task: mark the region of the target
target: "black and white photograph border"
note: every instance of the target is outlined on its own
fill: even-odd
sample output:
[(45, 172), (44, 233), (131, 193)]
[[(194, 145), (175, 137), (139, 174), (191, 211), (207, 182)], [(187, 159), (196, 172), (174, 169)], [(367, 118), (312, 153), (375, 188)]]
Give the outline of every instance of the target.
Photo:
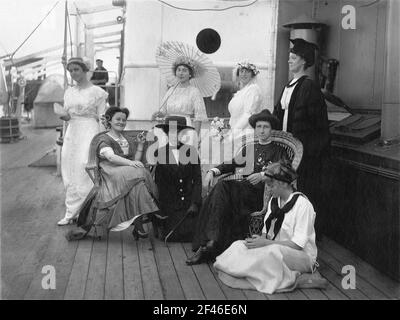
[[(399, 61), (400, 0), (0, 0), (0, 47), (1, 281), (0, 300), (153, 300), (149, 315), (181, 317), (231, 315), (241, 318), (251, 313), (251, 300), (400, 300), (400, 130)], [(197, 153), (186, 164), (182, 146)], [(169, 157), (164, 164), (156, 155), (165, 149)], [(245, 152), (244, 167), (236, 156)], [(277, 148), (267, 150), (263, 139)], [(279, 149), (286, 155), (270, 156)], [(281, 161), (278, 170), (271, 162)], [(253, 171), (245, 174), (248, 163)]]

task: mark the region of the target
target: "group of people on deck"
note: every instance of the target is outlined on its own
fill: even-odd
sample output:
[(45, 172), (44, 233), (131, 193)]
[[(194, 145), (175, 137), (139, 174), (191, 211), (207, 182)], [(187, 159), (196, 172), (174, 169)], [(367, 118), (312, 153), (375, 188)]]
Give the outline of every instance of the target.
[[(191, 265), (216, 259), (214, 265), (222, 282), (234, 288), (254, 289), (267, 293), (293, 289), (300, 274), (313, 272), (317, 256), (314, 228), (322, 162), (329, 149), (329, 135), (326, 103), (317, 84), (305, 75), (305, 70), (314, 64), (315, 46), (302, 39), (294, 39), (289, 56), (289, 68), (294, 77), (284, 89), (272, 113), (262, 103), (261, 90), (256, 81), (259, 71), (255, 65), (248, 62), (238, 64), (235, 73), (239, 80), (239, 89), (229, 104), (231, 130), (225, 140), (232, 141), (240, 130), (253, 129), (255, 143), (241, 149), (239, 154), (211, 169), (202, 178), (201, 159), (197, 143), (186, 137), (199, 137), (201, 123), (208, 119), (204, 101), (198, 89), (190, 84), (190, 79), (195, 76), (192, 63), (184, 58), (178, 58), (172, 69), (179, 81), (176, 87), (168, 89), (160, 109), (152, 118), (164, 118), (163, 123), (155, 125), (167, 136), (165, 143), (158, 145), (151, 157), (156, 169), (151, 173), (143, 163), (145, 141), (133, 139), (124, 131), (129, 113), (128, 109), (116, 107), (106, 108), (107, 93), (87, 80), (88, 67), (81, 58), (71, 58), (66, 66), (77, 85), (66, 90), (63, 105), (69, 115), (62, 118), (68, 123), (62, 150), (62, 174), (66, 192), (66, 215), (57, 223), (63, 226), (77, 221), (77, 227), (66, 234), (69, 240), (83, 239), (93, 227), (102, 229), (106, 232), (123, 230), (133, 226), (132, 234), (136, 239), (148, 237), (142, 222), (152, 220), (155, 233), (162, 240), (192, 242), (194, 254), (185, 262)], [(304, 146), (304, 155), (297, 173), (293, 168), (286, 150), (271, 140), (271, 130), (282, 130), (292, 133)], [(268, 203), (261, 236), (249, 234), (250, 214), (263, 208), (265, 183), (273, 196)], [(90, 145), (94, 137), (97, 143), (98, 175), (100, 183), (94, 186), (85, 171)], [(233, 173), (238, 168), (242, 168), (242, 179), (214, 181), (223, 173)], [(210, 191), (202, 198), (203, 189)]]

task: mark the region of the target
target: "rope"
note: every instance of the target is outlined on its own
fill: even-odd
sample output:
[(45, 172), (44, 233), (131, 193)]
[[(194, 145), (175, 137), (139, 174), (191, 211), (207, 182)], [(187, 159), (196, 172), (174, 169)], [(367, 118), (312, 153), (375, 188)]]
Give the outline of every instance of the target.
[(79, 10), (75, 2), (73, 2), (74, 6), (75, 6), (77, 15), (85, 27), (86, 27), (86, 24), (83, 19), (79, 12)]
[(250, 6), (256, 3), (259, 0), (254, 0), (254, 1), (248, 4), (244, 5), (236, 5), (224, 8), (218, 9), (205, 8), (201, 9), (191, 9), (179, 7), (172, 5), (166, 2), (161, 0), (156, 0), (159, 2), (175, 9), (187, 11), (223, 11), (228, 10), (234, 8), (241, 8)]
[(67, 10), (66, 13), (67, 20), (69, 32), (71, 42), (70, 44), (71, 50), (70, 55), (72, 58), (73, 54), (73, 46), (72, 44), (73, 40), (72, 35), (70, 22), (70, 18), (68, 8), (65, 9)]
[(41, 21), (28, 36), (15, 51), (11, 54), (10, 58), (12, 59), (12, 58), (16, 53), (27, 41), (39, 27), (49, 15), (54, 9), (58, 4), (61, 1), (57, 1), (57, 2), (52, 8)]

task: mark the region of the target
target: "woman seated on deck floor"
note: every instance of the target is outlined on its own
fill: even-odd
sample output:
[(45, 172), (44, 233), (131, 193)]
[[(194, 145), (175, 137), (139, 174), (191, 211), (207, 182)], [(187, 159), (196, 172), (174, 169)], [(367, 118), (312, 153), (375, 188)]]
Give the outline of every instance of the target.
[(317, 254), (314, 225), (315, 217), (315, 212), (311, 203), (304, 194), (295, 191), (292, 183), (296, 180), (297, 176), (291, 165), (284, 162), (279, 162), (268, 165), (265, 174), (273, 196), (268, 205), (268, 210), (264, 220), (264, 228), (261, 236), (255, 235), (244, 240), (235, 241), (230, 247), (217, 257), (214, 265), (222, 282), (231, 287), (243, 289), (255, 289), (264, 293), (271, 294), (277, 291), (290, 291), (297, 287), (305, 286), (325, 288), (327, 284), (326, 279), (315, 277), (299, 277), (300, 274), (313, 273), (315, 269)]
[(78, 221), (78, 229), (70, 231), (67, 235), (67, 240), (75, 240), (84, 238), (93, 226), (100, 227), (104, 230), (111, 231), (121, 231), (134, 224), (133, 235), (136, 239), (147, 236), (140, 219), (146, 214), (153, 213), (159, 211), (156, 201), (157, 190), (150, 173), (139, 160), (143, 152), (141, 143), (135, 149), (135, 142), (124, 131), (129, 112), (127, 108), (110, 107), (105, 114), (106, 124), (110, 131), (101, 133), (94, 137), (96, 152), (98, 159), (99, 182), (91, 191), (80, 210)]

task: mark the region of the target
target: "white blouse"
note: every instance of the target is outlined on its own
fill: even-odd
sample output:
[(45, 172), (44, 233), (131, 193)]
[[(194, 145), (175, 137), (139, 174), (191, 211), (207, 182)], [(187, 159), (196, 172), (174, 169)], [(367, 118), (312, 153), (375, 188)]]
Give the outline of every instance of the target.
[[(310, 201), (303, 196), (299, 196), (294, 206), (290, 211), (286, 213), (280, 230), (274, 241), (285, 241), (289, 240), (297, 244), (307, 254), (315, 261), (317, 257), (317, 249), (315, 241), (315, 234), (314, 225), (316, 214)], [(272, 239), (274, 234), (273, 231), (276, 219), (273, 219), (268, 234), (264, 225), (262, 232), (264, 234), (267, 233), (267, 237), (268, 239)], [(264, 224), (271, 212), (271, 200), (268, 205), (268, 210), (264, 220)], [(299, 192), (294, 192), (289, 197), (286, 203), (290, 201), (294, 195)], [(281, 202), (279, 197), (278, 200), (278, 204), (281, 208)]]
[(73, 120), (80, 117), (87, 118), (93, 118), (98, 121), (105, 111), (106, 107), (106, 101), (108, 94), (104, 90), (97, 86), (92, 85), (87, 88), (81, 89), (78, 86), (70, 87), (65, 91), (64, 98), (64, 107), (68, 112)]
[(192, 118), (197, 121), (203, 121), (208, 119), (205, 104), (200, 92), (196, 87), (189, 85), (191, 86), (185, 87), (172, 87), (169, 89), (164, 97), (162, 104), (163, 106), (160, 111), (168, 115), (175, 115), (186, 116)]
[(297, 84), (297, 78), (293, 78), (289, 85), (293, 85), (291, 84), (295, 83), (294, 85), (289, 87), (285, 87), (280, 101), (281, 103), (282, 109), (284, 110), (283, 125), (282, 131), (287, 131), (288, 111), (291, 98), (293, 92)]
[(254, 83), (250, 83), (237, 92), (235, 94), (229, 103), (228, 108), (231, 116), (229, 122), (231, 129), (235, 130), (239, 130), (251, 128), (250, 124), (248, 122), (249, 117), (254, 114), (260, 112), (262, 108), (261, 104), (262, 100), (262, 96), (260, 87)]

